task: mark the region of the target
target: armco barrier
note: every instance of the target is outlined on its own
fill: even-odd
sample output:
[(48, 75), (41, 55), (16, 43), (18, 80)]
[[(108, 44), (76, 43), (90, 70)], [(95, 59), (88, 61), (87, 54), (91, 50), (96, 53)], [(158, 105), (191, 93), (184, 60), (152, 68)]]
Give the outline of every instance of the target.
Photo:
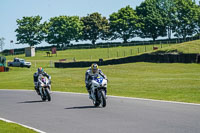
[(122, 64), (126, 63), (141, 62), (145, 62), (162, 63), (200, 63), (200, 55), (196, 54), (141, 54), (143, 55), (131, 56), (123, 58), (109, 60), (103, 61), (90, 61), (72, 62), (67, 62), (69, 63), (63, 62), (55, 62), (55, 67), (58, 68), (68, 68), (83, 67), (87, 67), (91, 66), (92, 63), (96, 63), (101, 66), (102, 65), (107, 65)]

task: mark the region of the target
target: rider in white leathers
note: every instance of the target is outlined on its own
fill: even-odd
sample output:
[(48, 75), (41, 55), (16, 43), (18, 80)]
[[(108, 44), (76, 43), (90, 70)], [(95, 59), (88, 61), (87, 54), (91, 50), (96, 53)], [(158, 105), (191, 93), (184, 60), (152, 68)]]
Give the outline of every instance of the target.
[(49, 88), (51, 91), (51, 76), (49, 75), (45, 72), (44, 71), (42, 67), (38, 68), (38, 70), (35, 74), (34, 72), (34, 76), (32, 77), (34, 77), (34, 81), (35, 89), (39, 96), (40, 94), (39, 90), (40, 84), (41, 81), (38, 80), (39, 75), (41, 74), (49, 79), (50, 88)]
[(85, 76), (85, 82), (87, 90), (89, 94), (89, 98), (91, 98), (91, 84), (92, 76), (96, 75), (97, 74), (101, 75), (104, 79), (108, 80), (106, 76), (107, 75), (104, 75), (102, 71), (100, 70), (102, 69), (99, 69), (97, 64), (95, 63), (93, 63), (90, 68), (86, 71)]

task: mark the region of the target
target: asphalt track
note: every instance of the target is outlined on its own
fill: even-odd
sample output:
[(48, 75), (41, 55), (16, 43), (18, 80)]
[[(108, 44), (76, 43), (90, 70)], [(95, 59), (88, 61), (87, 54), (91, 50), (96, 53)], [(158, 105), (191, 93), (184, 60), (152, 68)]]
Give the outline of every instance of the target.
[(106, 108), (94, 108), (92, 102), (88, 99), (88, 95), (67, 93), (52, 92), (52, 102), (42, 102), (39, 96), (33, 91), (21, 91), (15, 90), (11, 91), (7, 90), (0, 90), (0, 117), (32, 127), (48, 133), (92, 133), (90, 132), (99, 133), (200, 133), (200, 105), (196, 104), (185, 104), (166, 102), (156, 101), (137, 99), (119, 98), (113, 97), (108, 97), (107, 102), (108, 102)]

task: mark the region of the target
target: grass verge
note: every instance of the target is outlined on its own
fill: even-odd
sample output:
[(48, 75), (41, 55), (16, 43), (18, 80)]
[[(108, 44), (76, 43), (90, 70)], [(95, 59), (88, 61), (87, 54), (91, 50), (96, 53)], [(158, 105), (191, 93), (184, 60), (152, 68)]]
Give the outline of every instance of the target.
[(0, 132), (3, 133), (38, 133), (32, 130), (19, 125), (18, 124), (5, 122), (1, 120), (0, 121)]
[[(186, 102), (196, 103), (200, 103), (200, 85), (199, 87), (200, 79), (200, 69), (199, 64), (185, 64), (175, 63), (171, 64), (163, 63), (129, 63), (129, 64), (101, 66), (102, 71), (107, 75), (109, 80), (108, 87), (108, 94), (111, 95), (146, 98), (164, 100)], [(64, 68), (66, 69), (58, 68), (45, 68), (45, 71), (52, 76), (52, 90), (57, 91), (70, 92), (74, 92), (87, 93), (84, 82), (85, 70), (86, 72), (87, 68)], [(11, 68), (10, 72), (0, 73), (0, 89), (26, 89), (33, 90), (33, 74), (36, 70), (36, 68)]]

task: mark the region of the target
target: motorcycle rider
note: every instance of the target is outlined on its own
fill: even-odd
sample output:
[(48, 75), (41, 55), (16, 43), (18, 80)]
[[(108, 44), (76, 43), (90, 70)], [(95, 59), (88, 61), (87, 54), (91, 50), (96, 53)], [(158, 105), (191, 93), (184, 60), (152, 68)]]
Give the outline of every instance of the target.
[(43, 76), (47, 77), (49, 80), (49, 86), (50, 88), (49, 89), (51, 90), (51, 76), (49, 75), (45, 72), (44, 73), (44, 69), (41, 67), (40, 66), (37, 70), (37, 72), (35, 72), (33, 76), (34, 78), (34, 83), (35, 87), (34, 87), (38, 95), (40, 95), (39, 88), (40, 87), (40, 83), (38, 79), (39, 75), (41, 74)]
[(92, 76), (99, 74), (100, 75), (105, 79), (108, 80), (106, 75), (104, 75), (102, 71), (100, 70), (102, 69), (99, 69), (97, 64), (95, 63), (93, 63), (90, 68), (86, 71), (85, 76), (85, 82), (87, 90), (89, 94), (89, 98), (91, 99), (91, 84)]

